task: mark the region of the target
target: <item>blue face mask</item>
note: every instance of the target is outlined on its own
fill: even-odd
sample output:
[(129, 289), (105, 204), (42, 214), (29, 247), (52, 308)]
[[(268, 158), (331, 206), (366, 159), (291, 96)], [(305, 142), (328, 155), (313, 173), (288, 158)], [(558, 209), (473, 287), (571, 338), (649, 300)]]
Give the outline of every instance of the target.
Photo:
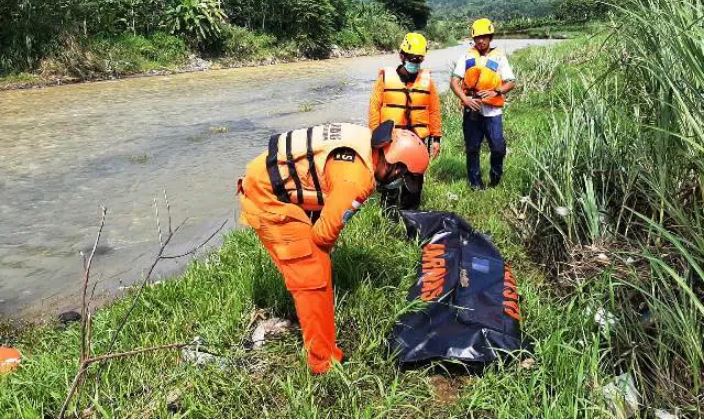
[(414, 74), (418, 73), (420, 69), (420, 63), (415, 63), (408, 61), (404, 62), (404, 67), (409, 73)]

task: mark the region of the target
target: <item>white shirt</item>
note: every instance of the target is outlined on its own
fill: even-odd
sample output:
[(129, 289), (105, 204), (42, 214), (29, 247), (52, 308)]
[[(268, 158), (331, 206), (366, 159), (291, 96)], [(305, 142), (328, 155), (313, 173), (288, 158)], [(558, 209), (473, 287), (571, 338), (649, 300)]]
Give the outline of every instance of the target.
[[(512, 69), (509, 64), (506, 56), (502, 55), (494, 58), (499, 63), (498, 72), (503, 82), (512, 81), (516, 79)], [(455, 68), (453, 72), (453, 77), (463, 79), (466, 71), (466, 61), (470, 58), (468, 55), (464, 55), (459, 58), (456, 64)], [(496, 107), (482, 103), (481, 108), (481, 114), (486, 117), (490, 117), (502, 115), (502, 107)]]

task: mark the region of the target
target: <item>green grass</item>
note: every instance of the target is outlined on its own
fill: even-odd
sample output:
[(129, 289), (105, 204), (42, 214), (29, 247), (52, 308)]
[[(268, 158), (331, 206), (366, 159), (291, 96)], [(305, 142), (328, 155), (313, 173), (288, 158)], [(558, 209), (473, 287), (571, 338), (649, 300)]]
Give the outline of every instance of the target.
[[(231, 367), (221, 372), (217, 367), (198, 368), (181, 363), (174, 352), (161, 352), (108, 363), (97, 384), (91, 377), (71, 411), (91, 406), (95, 416), (205, 417), (608, 417), (598, 388), (611, 378), (610, 368), (602, 363), (608, 340), (583, 310), (604, 300), (608, 290), (586, 290), (566, 296), (547, 282), (539, 267), (532, 263), (513, 225), (512, 208), (517, 207), (528, 177), (523, 169), (529, 162), (526, 146), (530, 137), (546, 133), (547, 117), (535, 118), (537, 110), (529, 105), (539, 93), (522, 92), (510, 107), (506, 121), (510, 147), (504, 184), (498, 189), (471, 193), (465, 182), (460, 116), (452, 98), (444, 99), (444, 140), (442, 154), (432, 165), (424, 194), (424, 208), (458, 212), (480, 230), (488, 233), (513, 265), (522, 298), (523, 329), (535, 345), (533, 367), (496, 364), (481, 377), (438, 376), (433, 369), (400, 371), (387, 351), (387, 337), (397, 316), (404, 310), (406, 292), (414, 280), (419, 257), (418, 247), (402, 239), (402, 230), (383, 219), (374, 198), (345, 230), (333, 253), (340, 345), (349, 357), (349, 363), (322, 377), (311, 376), (306, 367), (299, 333), (291, 333), (253, 353), (244, 350), (252, 312), (259, 307), (281, 316), (289, 316), (295, 311), (281, 279), (254, 235), (248, 230), (231, 232), (220, 251), (191, 265), (182, 277), (146, 289), (131, 319), (118, 341), (117, 350), (191, 340), (201, 336), (210, 350), (231, 360)], [(26, 355), (21, 369), (0, 379), (0, 414), (11, 417), (56, 416), (77, 365), (79, 332), (76, 325), (64, 330), (48, 327), (26, 330), (12, 340)], [(93, 353), (105, 352), (111, 333), (131, 302), (129, 296), (97, 312), (94, 319)], [(529, 63), (524, 57), (547, 52), (533, 49), (515, 58), (519, 67)], [(460, 196), (459, 202), (448, 200), (448, 192)]]
[(37, 75), (33, 74), (24, 72), (18, 73), (10, 74), (6, 76), (0, 77), (0, 89), (7, 88), (11, 88), (17, 86), (21, 86), (30, 85), (38, 83), (42, 79)]

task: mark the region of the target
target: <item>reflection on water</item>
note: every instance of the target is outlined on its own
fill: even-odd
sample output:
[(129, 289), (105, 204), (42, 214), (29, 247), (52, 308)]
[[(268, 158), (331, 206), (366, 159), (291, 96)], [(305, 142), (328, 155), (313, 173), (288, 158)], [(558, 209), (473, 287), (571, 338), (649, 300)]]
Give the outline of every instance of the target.
[[(93, 83), (45, 89), (0, 92), (0, 310), (0, 314), (16, 316), (70, 308), (79, 289), (82, 270), (79, 252), (91, 248), (102, 203), (109, 211), (100, 252), (92, 269), (100, 283), (98, 293), (115, 290), (138, 279), (151, 262), (158, 248), (154, 211), (154, 197), (163, 202), (163, 190), (167, 191), (175, 223), (189, 219), (174, 243), (174, 253), (199, 243), (227, 217), (233, 227), (235, 205), (233, 184), (249, 159), (261, 152), (270, 133), (332, 121), (365, 122), (369, 91), (379, 67), (397, 64), (396, 55), (332, 60)], [(443, 90), (447, 87), (450, 64), (467, 47), (458, 47), (431, 52), (425, 64)], [(537, 41), (509, 40), (498, 42), (508, 51)], [(186, 261), (172, 261), (162, 266), (162, 275), (179, 269)]]

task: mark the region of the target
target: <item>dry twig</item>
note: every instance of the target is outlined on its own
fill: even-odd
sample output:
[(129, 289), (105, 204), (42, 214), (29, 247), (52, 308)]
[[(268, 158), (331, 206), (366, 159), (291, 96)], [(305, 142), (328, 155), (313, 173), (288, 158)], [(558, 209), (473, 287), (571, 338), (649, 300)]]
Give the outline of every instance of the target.
[[(185, 225), (187, 218), (177, 227), (173, 229), (169, 201), (164, 189), (164, 197), (166, 205), (168, 220), (168, 232), (164, 240), (156, 198), (154, 199), (155, 215), (160, 246), (159, 250), (146, 275), (127, 312), (121, 320), (111, 339), (107, 351), (102, 355), (91, 357), (92, 329), (91, 321), (92, 317), (89, 309), (90, 301), (87, 297), (88, 286), (90, 281), (90, 272), (93, 260), (105, 223), (107, 209), (102, 206), (102, 215), (97, 235), (89, 258), (86, 260), (84, 255), (84, 271), (82, 293), (81, 322), (81, 346), (78, 370), (73, 380), (58, 416), (60, 418), (64, 417), (69, 404), (75, 395), (79, 392), (88, 370), (92, 364), (99, 363), (99, 369), (96, 373), (96, 385), (99, 381), (100, 369), (101, 365), (110, 360), (146, 353), (167, 350), (180, 349), (193, 343), (178, 343), (163, 345), (117, 353), (112, 353), (112, 349), (138, 303), (143, 291), (150, 282), (154, 271), (159, 262), (166, 259), (174, 259), (194, 254), (214, 238), (226, 225), (227, 219), (202, 243), (186, 252), (178, 255), (165, 255), (166, 248), (179, 230)], [(91, 298), (95, 290), (94, 286)]]

